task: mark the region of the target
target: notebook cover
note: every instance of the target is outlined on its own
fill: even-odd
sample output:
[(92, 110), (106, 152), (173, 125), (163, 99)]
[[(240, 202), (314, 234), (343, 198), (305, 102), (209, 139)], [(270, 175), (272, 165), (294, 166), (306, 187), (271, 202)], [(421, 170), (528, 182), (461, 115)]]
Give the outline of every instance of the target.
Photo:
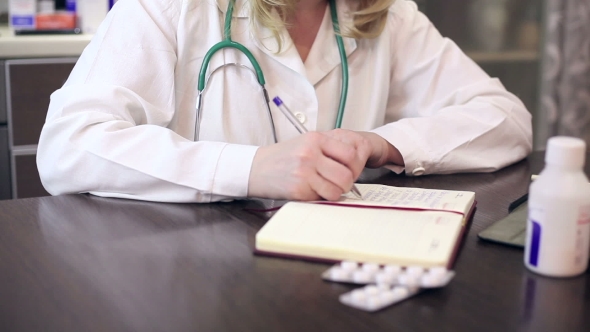
[[(454, 264), (464, 239), (467, 227), (471, 223), (476, 209), (477, 201), (474, 201), (467, 215), (459, 233), (456, 240), (455, 245), (449, 259), (449, 261), (446, 267), (451, 269)], [(334, 264), (340, 262), (340, 260), (332, 259), (321, 258), (310, 256), (291, 254), (281, 253), (266, 251), (258, 250), (255, 246), (253, 251), (255, 255), (266, 256), (290, 259), (301, 260), (323, 263)], [(362, 208), (367, 208), (367, 206), (359, 206)]]

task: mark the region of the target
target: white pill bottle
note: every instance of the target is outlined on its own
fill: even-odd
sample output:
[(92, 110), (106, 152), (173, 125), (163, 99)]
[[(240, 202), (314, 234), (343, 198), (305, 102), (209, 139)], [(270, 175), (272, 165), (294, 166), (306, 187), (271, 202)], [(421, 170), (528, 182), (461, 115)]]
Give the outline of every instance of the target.
[(549, 139), (545, 157), (545, 168), (531, 184), (529, 190), (527, 228), (524, 261), (527, 268), (539, 274), (555, 277), (568, 277), (582, 274), (587, 269), (589, 257), (590, 229), (590, 187), (587, 177), (583, 172), (586, 150), (586, 145), (583, 140), (571, 137), (557, 136)]

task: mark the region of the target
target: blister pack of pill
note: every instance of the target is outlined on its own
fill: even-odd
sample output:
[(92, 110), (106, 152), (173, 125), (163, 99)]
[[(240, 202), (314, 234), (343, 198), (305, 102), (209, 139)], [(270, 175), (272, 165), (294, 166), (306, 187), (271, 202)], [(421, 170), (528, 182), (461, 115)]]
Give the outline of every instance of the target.
[(329, 281), (349, 283), (365, 285), (366, 284), (372, 284), (396, 286), (404, 286), (412, 288), (434, 288), (443, 287), (448, 284), (456, 273), (442, 266), (426, 268), (419, 266), (409, 266), (405, 267), (396, 265), (382, 265), (370, 263), (360, 263), (352, 261), (344, 261), (333, 266), (322, 274), (322, 278)]
[(339, 299), (341, 303), (359, 309), (372, 312), (376, 311), (416, 295), (421, 290), (417, 287), (394, 286), (383, 284), (376, 285), (371, 284), (363, 287), (355, 289), (347, 293), (340, 295)]

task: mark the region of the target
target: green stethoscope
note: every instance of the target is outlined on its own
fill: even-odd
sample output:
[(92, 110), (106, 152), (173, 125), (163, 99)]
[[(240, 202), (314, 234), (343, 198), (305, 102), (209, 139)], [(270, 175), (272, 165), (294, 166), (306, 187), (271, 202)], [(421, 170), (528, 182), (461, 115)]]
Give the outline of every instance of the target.
[[(248, 69), (257, 77), (257, 80), (262, 89), (263, 97), (265, 101), (273, 136), (275, 143), (277, 142), (275, 127), (269, 105), (270, 101), (265, 86), (265, 79), (261, 67), (250, 51), (246, 47), (241, 44), (231, 40), (231, 22), (235, 0), (229, 0), (228, 8), (226, 13), (224, 25), (224, 37), (222, 41), (212, 46), (206, 54), (199, 72), (198, 83), (198, 94), (196, 104), (195, 141), (198, 141), (199, 137), (200, 124), (202, 117), (202, 98), (207, 82), (213, 73), (225, 66), (230, 65)], [(340, 32), (336, 8), (335, 0), (329, 0), (332, 23), (341, 60), (342, 76), (341, 94), (335, 126), (336, 129), (341, 127), (347, 95), (348, 87), (348, 64), (343, 42)], [(207, 70), (212, 56), (218, 51), (225, 48), (233, 48), (242, 52), (249, 60), (253, 69), (245, 65), (237, 63), (227, 63), (215, 69), (207, 77)]]

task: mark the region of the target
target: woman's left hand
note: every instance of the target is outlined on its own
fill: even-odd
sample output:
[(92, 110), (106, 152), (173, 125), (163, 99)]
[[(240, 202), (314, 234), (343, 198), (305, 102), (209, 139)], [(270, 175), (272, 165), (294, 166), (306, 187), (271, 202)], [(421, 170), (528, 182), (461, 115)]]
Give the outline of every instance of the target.
[[(368, 142), (370, 149), (370, 153), (366, 163), (366, 167), (371, 168), (378, 168), (388, 164), (393, 164), (401, 166), (404, 166), (404, 161), (400, 151), (383, 138), (375, 133), (358, 131), (354, 133), (363, 137), (365, 142)], [(340, 129), (334, 129), (323, 133), (324, 134), (348, 144), (356, 145), (362, 140), (351, 140), (350, 130)]]

